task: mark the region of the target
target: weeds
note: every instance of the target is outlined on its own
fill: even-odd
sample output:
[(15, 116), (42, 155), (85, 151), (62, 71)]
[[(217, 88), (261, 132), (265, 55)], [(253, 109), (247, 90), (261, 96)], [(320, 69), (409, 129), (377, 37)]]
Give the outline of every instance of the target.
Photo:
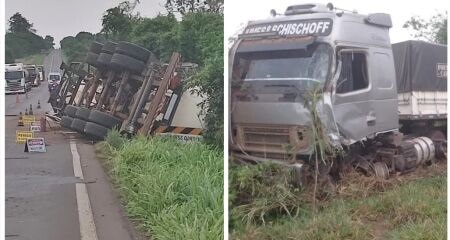
[(119, 138), (116, 133), (112, 133), (105, 139), (110, 151), (108, 163), (112, 177), (115, 181), (123, 198), (129, 216), (137, 221), (142, 229), (151, 235), (153, 239), (223, 239), (223, 156), (219, 150), (211, 149), (202, 144), (184, 144), (170, 138), (155, 137), (150, 139), (139, 137), (129, 141)]

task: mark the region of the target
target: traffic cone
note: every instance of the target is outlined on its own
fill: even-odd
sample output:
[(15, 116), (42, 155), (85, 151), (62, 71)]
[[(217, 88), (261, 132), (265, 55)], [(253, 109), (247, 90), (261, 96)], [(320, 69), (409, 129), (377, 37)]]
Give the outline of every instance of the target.
[(29, 115), (33, 115), (32, 103), (31, 105), (30, 103)]
[(40, 104), (40, 100), (38, 100), (37, 107), (37, 109), (40, 109), (41, 108)]
[(18, 126), (24, 126), (22, 115), (22, 112), (20, 112), (19, 115)]
[(29, 115), (28, 110), (28, 108), (27, 107), (24, 114), (26, 115)]
[(16, 103), (20, 103), (20, 100), (19, 95), (20, 94), (16, 93)]

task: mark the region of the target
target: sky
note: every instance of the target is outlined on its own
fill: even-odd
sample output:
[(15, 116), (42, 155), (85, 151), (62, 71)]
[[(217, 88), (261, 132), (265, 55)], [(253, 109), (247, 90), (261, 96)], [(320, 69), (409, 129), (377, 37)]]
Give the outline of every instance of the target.
[[(98, 33), (101, 29), (101, 17), (106, 10), (117, 5), (125, 0), (5, 0), (6, 5), (5, 12), (5, 28), (8, 29), (8, 19), (18, 11), (33, 24), (33, 28), (37, 30), (37, 34), (43, 37), (47, 35), (53, 36), (55, 40), (55, 46), (59, 48), (59, 41), (66, 36), (73, 36), (81, 31), (85, 31), (93, 33)], [(141, 16), (150, 17), (155, 17), (159, 12), (166, 13), (164, 6), (165, 0), (141, 0), (134, 11), (140, 12)]]
[(275, 9), (277, 13), (284, 13), (287, 6), (308, 3), (321, 3), (326, 4), (331, 2), (335, 7), (348, 10), (357, 10), (359, 14), (380, 13), (386, 13), (390, 14), (393, 22), (393, 28), (390, 29), (391, 42), (394, 43), (412, 39), (410, 30), (408, 30), (401, 27), (411, 16), (416, 15), (421, 17), (427, 19), (433, 15), (438, 11), (443, 12), (448, 8), (448, 0), (405, 1), (385, 0), (324, 0), (314, 0), (310, 1), (294, 0), (278, 0), (272, 1), (250, 0), (225, 0), (225, 36), (230, 37), (250, 20), (256, 20), (270, 18), (270, 9)]

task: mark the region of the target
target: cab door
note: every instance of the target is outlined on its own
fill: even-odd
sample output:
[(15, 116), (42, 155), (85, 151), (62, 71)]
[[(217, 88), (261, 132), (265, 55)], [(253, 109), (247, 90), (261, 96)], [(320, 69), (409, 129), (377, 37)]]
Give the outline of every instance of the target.
[(351, 143), (360, 140), (373, 133), (374, 128), (377, 123), (378, 115), (374, 108), (372, 101), (372, 91), (373, 87), (372, 80), (369, 75), (369, 63), (370, 56), (368, 51), (363, 49), (345, 49), (339, 51), (337, 55), (341, 65), (339, 76), (336, 76), (333, 86), (333, 94), (332, 99), (335, 118), (340, 134)]

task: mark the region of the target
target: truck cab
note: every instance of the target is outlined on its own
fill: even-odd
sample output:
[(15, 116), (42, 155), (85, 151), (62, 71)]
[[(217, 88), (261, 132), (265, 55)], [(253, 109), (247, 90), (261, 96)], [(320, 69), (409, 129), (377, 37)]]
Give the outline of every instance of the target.
[(390, 15), (381, 13), (366, 15), (335, 12), (331, 7), (318, 4), (305, 4), (288, 7), (284, 15), (270, 19), (250, 22), (230, 50), (231, 122), (231, 146), (234, 150), (263, 158), (282, 159), (287, 158), (286, 145), (294, 146), (295, 155), (308, 155), (312, 153), (310, 130), (311, 116), (305, 104), (304, 94), (318, 87), (322, 93), (322, 98), (319, 102), (321, 120), (326, 127), (329, 138), (337, 146), (349, 145), (381, 133), (398, 130), (397, 97), (393, 58), (388, 29), (392, 26)]
[(12, 64), (6, 64), (5, 67), (5, 91), (7, 94), (10, 93), (26, 93), (30, 88), (31, 90), (31, 85), (26, 81), (28, 77), (28, 72), (24, 67), (22, 63), (14, 63)]
[(38, 67), (37, 69), (36, 65), (26, 65), (25, 67), (29, 73), (27, 81), (34, 87), (36, 87), (40, 85), (40, 80)]

